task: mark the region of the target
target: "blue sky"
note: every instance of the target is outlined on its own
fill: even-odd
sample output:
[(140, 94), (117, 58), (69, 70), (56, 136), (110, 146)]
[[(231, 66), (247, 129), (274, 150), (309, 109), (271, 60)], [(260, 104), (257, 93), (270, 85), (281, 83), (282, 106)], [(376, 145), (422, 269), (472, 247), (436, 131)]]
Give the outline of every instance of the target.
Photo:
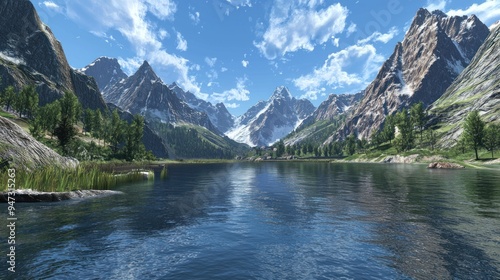
[(213, 102), (224, 102), (232, 114), (239, 115), (260, 100), (267, 100), (277, 86), (286, 85), (294, 96), (308, 98), (317, 106), (330, 94), (353, 93), (365, 88), (374, 78), (382, 64), (391, 54), (396, 43), (402, 40), (418, 8), (440, 9), (451, 15), (475, 14), (488, 26), (500, 19), (500, 0), (429, 0), (425, 1), (409, 0), (390, 0), (386, 1), (358, 0), (333, 1), (323, 0), (122, 0), (54, 0), (40, 1), (32, 0), (41, 18), (50, 28), (63, 45), (70, 65), (75, 68), (82, 68), (101, 55), (118, 58), (126, 74), (131, 74), (147, 59), (163, 81), (169, 84), (175, 81), (201, 98)]

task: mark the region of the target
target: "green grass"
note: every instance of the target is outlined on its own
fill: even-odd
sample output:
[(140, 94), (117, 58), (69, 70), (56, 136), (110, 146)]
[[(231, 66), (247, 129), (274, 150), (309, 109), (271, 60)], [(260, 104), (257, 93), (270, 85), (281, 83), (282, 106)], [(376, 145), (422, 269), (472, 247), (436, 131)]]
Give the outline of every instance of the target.
[(16, 118), (15, 116), (9, 113), (2, 110), (0, 110), (0, 116), (3, 117), (10, 119), (12, 119)]
[[(144, 175), (139, 171), (133, 171), (123, 174), (118, 174), (101, 171), (97, 166), (80, 166), (75, 169), (64, 169), (57, 167), (50, 166), (45, 168), (32, 171), (20, 170), (16, 170), (15, 177), (15, 181), (16, 189), (29, 189), (46, 192), (61, 192), (79, 190), (106, 190), (111, 189), (120, 184), (145, 180)], [(8, 172), (2, 172), (0, 175), (1, 182), (8, 182)], [(7, 184), (3, 184), (2, 192), (7, 190)]]

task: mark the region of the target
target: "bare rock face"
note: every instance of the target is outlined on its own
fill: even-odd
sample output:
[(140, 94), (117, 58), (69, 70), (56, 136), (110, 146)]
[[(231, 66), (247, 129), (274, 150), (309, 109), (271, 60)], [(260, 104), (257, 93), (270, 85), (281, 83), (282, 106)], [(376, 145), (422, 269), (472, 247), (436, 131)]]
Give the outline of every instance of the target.
[(356, 105), (364, 95), (364, 90), (356, 94), (341, 94), (339, 95), (333, 94), (328, 97), (328, 99), (321, 103), (319, 107), (315, 111), (312, 116), (313, 116), (315, 121), (326, 120), (332, 120), (338, 115), (346, 113)]
[(469, 65), (457, 78), (441, 97), (428, 109), (431, 116), (430, 124), (437, 128), (440, 134), (438, 146), (449, 147), (454, 145), (459, 138), (463, 131), (462, 126), (463, 121), (469, 112), (476, 110), (480, 112), (482, 119), (488, 123), (500, 122), (500, 81), (498, 77), (500, 76), (500, 63), (497, 61), (500, 56), (500, 24), (492, 29), (490, 34)]
[(223, 103), (218, 103), (215, 105), (209, 102), (202, 100), (198, 98), (192, 93), (188, 91), (186, 92), (175, 83), (168, 86), (180, 99), (188, 104), (192, 108), (199, 111), (206, 113), (212, 123), (216, 126), (218, 130), (224, 133), (234, 126), (234, 118), (229, 112)]
[(33, 169), (51, 165), (55, 165), (64, 168), (75, 168), (79, 163), (76, 159), (64, 157), (61, 156), (46, 146), (36, 140), (16, 124), (5, 118), (0, 117), (0, 158), (6, 159), (8, 158), (12, 158), (11, 166), (15, 166), (24, 168)]
[(368, 138), (382, 126), (386, 116), (415, 103), (423, 102), (426, 107), (439, 98), (469, 63), (488, 35), (490, 30), (476, 16), (450, 17), (439, 11), (430, 12), (421, 8), (417, 13), (410, 28), (407, 33), (403, 42), (397, 44), (393, 54), (383, 65), (374, 81), (367, 87), (364, 97), (354, 111), (353, 115), (347, 119), (346, 124), (341, 128), (337, 137), (343, 138), (352, 133), (356, 134), (360, 138)]
[(185, 102), (179, 99), (175, 93), (157, 76), (147, 61), (145, 61), (135, 74), (113, 85), (103, 93), (105, 100), (110, 103), (114, 104), (122, 109), (131, 113), (144, 115), (149, 120), (155, 120), (168, 123), (187, 123), (202, 126), (218, 134), (222, 134), (212, 123), (206, 113), (199, 112), (193, 109)]
[(12, 85), (19, 89), (27, 85), (35, 85), (40, 96), (40, 103), (45, 104), (53, 101), (62, 96), (66, 90), (74, 92), (82, 104), (84, 108), (103, 109), (107, 107), (100, 94), (94, 80), (78, 73), (70, 67), (60, 43), (55, 37), (48, 26), (41, 21), (32, 3), (27, 0), (2, 0), (0, 4), (0, 74), (3, 79), (3, 87)]
[(103, 57), (99, 57), (89, 65), (84, 68), (78, 71), (94, 78), (101, 92), (106, 92), (107, 89), (115, 84), (120, 81), (128, 77), (123, 71), (121, 67), (116, 58)]

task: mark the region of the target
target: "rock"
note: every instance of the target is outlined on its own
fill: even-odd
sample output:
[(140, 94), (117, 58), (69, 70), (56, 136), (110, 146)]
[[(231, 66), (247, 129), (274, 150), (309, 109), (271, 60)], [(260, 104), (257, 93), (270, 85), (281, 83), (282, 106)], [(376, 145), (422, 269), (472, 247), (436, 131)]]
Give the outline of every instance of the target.
[[(41, 192), (29, 190), (16, 190), (15, 196), (16, 202), (54, 202), (61, 201), (78, 198), (86, 198), (100, 196), (118, 194), (124, 194), (120, 191), (104, 190), (81, 190), (69, 192)], [(7, 193), (0, 193), (0, 202), (4, 203), (7, 202)]]
[(394, 156), (388, 156), (382, 160), (382, 162), (387, 163), (413, 163), (417, 162), (420, 158), (420, 155), (416, 154), (408, 156), (405, 156), (396, 155)]
[(58, 166), (64, 168), (76, 168), (79, 163), (76, 159), (61, 156), (51, 149), (43, 144), (39, 142), (26, 132), (18, 125), (5, 118), (0, 117), (0, 158), (12, 158), (11, 166), (22, 168), (33, 169), (51, 165)]
[(466, 168), (463, 166), (455, 163), (443, 162), (432, 162), (434, 163), (430, 163), (428, 166), (429, 169), (459, 169)]

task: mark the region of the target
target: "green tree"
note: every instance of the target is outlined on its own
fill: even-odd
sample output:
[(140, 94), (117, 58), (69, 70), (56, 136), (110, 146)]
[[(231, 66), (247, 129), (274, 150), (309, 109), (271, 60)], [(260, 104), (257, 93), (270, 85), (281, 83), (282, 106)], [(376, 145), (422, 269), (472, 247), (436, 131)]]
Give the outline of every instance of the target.
[(92, 133), (93, 129), (93, 125), (94, 111), (89, 108), (88, 108), (83, 112), (82, 117), (83, 128), (84, 132)]
[(44, 126), (43, 121), (43, 114), (42, 116), (43, 111), (41, 107), (36, 112), (31, 115), (33, 115), (33, 119), (30, 123), (29, 129), (30, 133), (35, 139), (39, 140), (43, 138), (45, 134)]
[(436, 144), (438, 140), (437, 136), (434, 130), (430, 129), (429, 129), (426, 134), (426, 139), (429, 146), (431, 150), (434, 150)]
[(126, 137), (125, 154), (126, 159), (129, 161), (140, 159), (145, 153), (145, 149), (142, 141), (144, 126), (144, 118), (139, 115), (135, 115), (131, 124), (129, 125)]
[(6, 110), (8, 111), (13, 105), (16, 99), (17, 94), (14, 87), (12, 86), (8, 86), (2, 93), (2, 100), (3, 104), (2, 105), (6, 106)]
[(484, 135), (484, 145), (487, 150), (491, 152), (492, 158), (494, 158), (494, 151), (498, 149), (500, 145), (500, 125), (496, 124), (490, 124), (486, 127)]
[(61, 119), (61, 112), (60, 103), (56, 101), (46, 105), (42, 107), (40, 107), (39, 112), (43, 119), (43, 122), (42, 122), (44, 130), (50, 132), (52, 138), (55, 134), (56, 128), (57, 128)]
[(476, 160), (480, 159), (479, 158), (478, 151), (483, 144), (485, 123), (482, 120), (477, 109), (468, 114), (463, 125), (464, 131), (464, 136), (469, 145), (473, 148), (475, 152)]
[(399, 135), (396, 138), (395, 142), (395, 146), (398, 151), (406, 151), (411, 150), (414, 146), (414, 134), (413, 123), (410, 115), (407, 109), (403, 109), (403, 110), (396, 114), (396, 125), (399, 131)]
[(346, 154), (350, 156), (351, 155), (353, 155), (356, 151), (356, 138), (353, 133), (346, 138), (345, 145), (344, 149)]
[(120, 143), (122, 143), (125, 139), (125, 128), (126, 124), (122, 121), (120, 117), (117, 109), (115, 109), (112, 113), (111, 122), (110, 120), (109, 138), (108, 143), (109, 141), (113, 153), (117, 153)]
[(92, 122), (92, 134), (95, 138), (100, 139), (102, 139), (103, 122), (104, 120), (101, 112), (98, 108), (94, 113), (93, 115)]
[(58, 101), (60, 108), (61, 116), (58, 125), (55, 130), (55, 134), (59, 141), (60, 146), (66, 151), (67, 144), (73, 139), (77, 132), (74, 126), (79, 119), (81, 112), (81, 107), (76, 96), (71, 92), (65, 92), (64, 96)]
[(391, 145), (393, 140), (395, 136), (395, 117), (392, 115), (388, 115), (385, 120), (384, 125), (382, 132), (383, 139), (390, 142)]
[(420, 135), (420, 141), (422, 144), (423, 140), (423, 133), (425, 126), (426, 120), (426, 116), (424, 111), (424, 107), (422, 102), (420, 102), (413, 105), (410, 110), (411, 119), (413, 123)]
[(34, 115), (37, 113), (39, 106), (39, 97), (34, 86), (32, 85), (31, 85), (24, 88), (23, 91), (25, 90), (26, 92), (26, 112), (29, 119), (34, 119)]
[(285, 146), (283, 141), (281, 139), (276, 145), (276, 157), (282, 157), (284, 155), (285, 151)]

